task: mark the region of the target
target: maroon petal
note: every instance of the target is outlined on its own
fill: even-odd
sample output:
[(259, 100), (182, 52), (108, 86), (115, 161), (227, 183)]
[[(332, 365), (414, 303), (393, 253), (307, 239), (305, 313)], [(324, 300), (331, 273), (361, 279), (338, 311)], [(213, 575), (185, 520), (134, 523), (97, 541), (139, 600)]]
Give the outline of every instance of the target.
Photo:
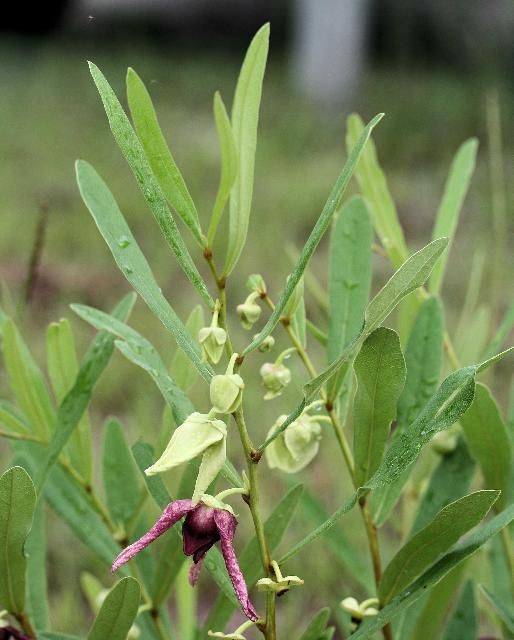
[(192, 555), (195, 563), (199, 561), (216, 542), (220, 539), (217, 527), (214, 518), (214, 509), (206, 506), (201, 503), (188, 514), (184, 522), (182, 530), (183, 536), (183, 551), (185, 555), (190, 556)]
[(112, 572), (116, 571), (124, 564), (133, 558), (137, 553), (145, 548), (152, 542), (164, 533), (183, 517), (196, 507), (192, 506), (192, 501), (188, 499), (174, 501), (166, 506), (161, 516), (155, 524), (145, 535), (122, 551), (115, 560), (112, 566)]
[(226, 567), (237, 597), (246, 616), (253, 621), (257, 620), (258, 616), (249, 598), (246, 584), (238, 563), (233, 544), (233, 540), (237, 524), (236, 518), (229, 512), (225, 510), (220, 509), (215, 511), (214, 517), (220, 537), (220, 544)]
[(203, 562), (203, 555), (198, 561), (194, 561), (191, 565), (188, 576), (189, 584), (194, 587), (198, 581), (200, 572)]
[(11, 626), (0, 627), (0, 640), (30, 640), (29, 636), (22, 633), (22, 632)]

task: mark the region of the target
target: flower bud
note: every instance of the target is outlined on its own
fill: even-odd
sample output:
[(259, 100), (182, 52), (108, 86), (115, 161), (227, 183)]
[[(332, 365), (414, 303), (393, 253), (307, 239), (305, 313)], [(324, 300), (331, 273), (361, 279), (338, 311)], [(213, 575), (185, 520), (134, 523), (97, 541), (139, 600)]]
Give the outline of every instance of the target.
[(263, 278), (260, 274), (253, 274), (248, 277), (246, 284), (246, 288), (252, 292), (257, 292), (261, 297), (267, 293), (267, 288), (265, 282)]
[[(271, 350), (275, 344), (275, 340), (272, 335), (268, 335), (259, 346), (258, 350), (263, 353), (267, 352)], [(259, 335), (260, 334), (256, 334), (255, 333), (254, 338), (255, 340)]]
[(233, 368), (238, 355), (234, 353), (228, 365), (225, 375), (217, 375), (212, 378), (210, 385), (210, 397), (213, 409), (216, 413), (225, 414), (233, 413), (239, 406), (242, 400), (242, 393), (245, 385), (243, 380), (240, 375), (233, 373)]
[(353, 597), (346, 597), (340, 604), (341, 608), (351, 615), (352, 623), (352, 628), (354, 631), (364, 618), (375, 616), (379, 613), (377, 606), (378, 607), (379, 602), (377, 598), (370, 598), (360, 603)]
[(447, 455), (453, 452), (457, 446), (458, 438), (458, 432), (451, 430), (446, 431), (441, 431), (435, 434), (432, 439), (430, 444), (434, 452), (442, 456)]
[(256, 299), (260, 296), (257, 292), (252, 292), (246, 299), (244, 303), (240, 304), (236, 307), (243, 328), (247, 329), (251, 329), (253, 325), (257, 322), (261, 314), (261, 307), (256, 303)]
[(285, 387), (291, 382), (291, 371), (284, 365), (280, 363), (264, 363), (260, 369), (260, 373), (266, 392), (263, 399), (267, 400), (272, 399), (280, 395)]
[(198, 335), (198, 339), (202, 347), (202, 349), (205, 359), (213, 364), (217, 364), (221, 358), (227, 338), (226, 331), (220, 327), (211, 327), (213, 326), (201, 328)]
[[(293, 422), (266, 448), (265, 453), (270, 468), (277, 468), (288, 473), (296, 473), (308, 465), (318, 453), (321, 436), (321, 428), (316, 416), (304, 414)], [(268, 437), (274, 434), (282, 425), (286, 419), (287, 415), (281, 415), (269, 432)]]
[(275, 574), (275, 580), (268, 578), (263, 578), (257, 581), (257, 586), (259, 591), (267, 591), (275, 593), (279, 596), (284, 594), (286, 592), (293, 586), (300, 586), (304, 584), (303, 580), (297, 576), (283, 576), (277, 562), (273, 560), (271, 564)]

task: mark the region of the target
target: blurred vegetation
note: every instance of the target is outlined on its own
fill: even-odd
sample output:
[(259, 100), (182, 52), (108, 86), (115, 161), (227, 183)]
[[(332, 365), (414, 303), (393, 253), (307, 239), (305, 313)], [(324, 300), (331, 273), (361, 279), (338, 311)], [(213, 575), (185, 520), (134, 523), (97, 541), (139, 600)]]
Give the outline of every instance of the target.
[[(218, 180), (218, 149), (211, 108), (213, 92), (219, 88), (229, 106), (244, 46), (232, 56), (216, 50), (187, 55), (136, 41), (102, 49), (83, 43), (38, 43), (5, 40), (0, 46), (0, 100), (1, 196), (0, 275), (11, 295), (4, 290), (2, 306), (17, 308), (23, 318), (22, 328), (27, 342), (43, 363), (47, 322), (72, 315), (67, 306), (74, 301), (108, 309), (129, 287), (115, 266), (79, 196), (74, 177), (73, 162), (78, 157), (91, 161), (111, 188), (169, 299), (183, 318), (196, 301), (191, 288), (177, 268), (108, 129), (105, 115), (87, 69), (86, 58), (91, 58), (100, 66), (121, 98), (127, 66), (133, 66), (148, 85), (170, 146), (183, 172), (204, 223), (212, 205)], [(461, 141), (473, 135), (480, 139), (479, 161), (452, 251), (444, 290), (451, 326), (455, 326), (464, 298), (474, 253), (481, 251), (494, 256), (491, 185), (487, 152), (486, 95), (497, 90), (502, 114), (510, 114), (514, 106), (514, 93), (506, 81), (433, 69), (420, 72), (379, 68), (369, 69), (345, 113), (319, 113), (294, 94), (288, 84), (286, 60), (272, 52), (264, 90), (250, 239), (229, 294), (243, 298), (245, 277), (266, 265), (263, 273), (272, 294), (276, 298), (292, 265), (283, 238), (290, 237), (301, 247), (323, 204), (344, 159), (345, 120), (348, 113), (358, 110), (365, 119), (382, 110), (387, 114), (374, 136), (411, 248), (428, 242), (451, 158)], [(104, 417), (116, 413), (134, 438), (140, 431), (152, 442), (161, 419), (162, 403), (151, 381), (116, 354), (93, 403), (93, 419), (98, 439)], [(94, 572), (95, 562), (59, 521), (52, 520), (49, 568), (57, 627), (64, 631), (85, 627), (86, 608), (77, 612), (77, 589), (70, 589), (70, 575), (77, 579), (82, 570)], [(324, 576), (323, 585), (309, 601), (301, 617), (328, 603), (333, 605), (345, 595), (368, 596), (345, 577), (333, 574), (330, 554), (322, 542), (289, 569), (291, 574)], [(323, 497), (329, 510), (340, 502), (341, 493), (333, 488), (330, 468), (338, 463), (336, 450), (326, 445), (319, 460), (307, 471), (310, 489)], [(156, 321), (139, 302), (131, 323), (171, 357), (175, 346)], [(30, 255), (41, 216), (47, 216), (47, 226), (36, 280), (29, 303), (22, 305)], [(266, 433), (277, 409), (249, 397), (249, 414), (260, 417), (250, 428)], [(494, 312), (493, 327), (512, 298), (512, 245), (507, 264), (502, 265), (504, 289)], [(511, 128), (502, 137), (507, 185), (514, 179), (514, 135)], [(341, 525), (357, 550), (363, 542), (357, 513), (347, 515)], [(321, 245), (312, 266), (323, 283), (326, 271), (326, 246)], [(92, 336), (89, 329), (72, 317), (81, 350)], [(385, 260), (377, 257), (375, 287), (390, 273)], [(283, 407), (293, 403), (301, 388), (299, 382), (284, 397)], [(494, 294), (488, 280), (482, 283), (482, 296), (486, 301)], [(204, 581), (204, 603), (213, 598), (212, 587)], [(510, 202), (508, 239), (512, 242), (512, 206)], [(196, 391), (199, 410), (205, 409), (205, 399)], [(398, 540), (398, 532), (388, 531), (392, 544)]]

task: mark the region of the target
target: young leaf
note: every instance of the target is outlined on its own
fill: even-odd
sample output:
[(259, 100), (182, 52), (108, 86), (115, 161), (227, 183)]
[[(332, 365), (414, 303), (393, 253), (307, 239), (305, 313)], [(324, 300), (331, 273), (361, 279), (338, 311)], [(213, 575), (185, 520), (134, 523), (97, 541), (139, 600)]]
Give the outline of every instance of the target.
[(0, 477), (0, 601), (3, 607), (10, 613), (16, 615), (24, 612), (25, 604), (26, 578), (26, 559), (24, 551), (24, 546), (32, 525), (33, 516), (36, 504), (36, 496), (34, 486), (30, 477), (24, 469), (16, 466), (11, 468)]
[(351, 640), (361, 640), (372, 637), (375, 632), (379, 630), (421, 597), (430, 589), (437, 584), (452, 570), (479, 550), (486, 542), (500, 531), (514, 519), (514, 504), (505, 510), (476, 531), (465, 538), (452, 550), (444, 556), (432, 567), (387, 605), (379, 611), (378, 615), (364, 621), (353, 635)]
[(470, 455), (464, 439), (460, 437), (456, 447), (453, 451), (443, 456), (431, 476), (429, 484), (419, 504), (410, 535), (413, 535), (426, 526), (442, 508), (466, 494), (473, 478), (475, 470), (475, 464), (473, 459)]
[(126, 640), (129, 631), (137, 615), (141, 594), (141, 590), (138, 581), (131, 577), (126, 577), (119, 581), (111, 590), (105, 599), (89, 633), (86, 640)]
[(326, 607), (318, 612), (313, 618), (299, 640), (320, 640), (321, 635), (325, 631), (326, 625), (330, 616), (330, 608)]
[[(79, 369), (76, 353), (74, 337), (68, 320), (64, 319), (49, 325), (47, 331), (47, 351), (48, 371), (52, 385), (58, 404), (60, 404), (73, 385)], [(86, 481), (90, 481), (92, 472), (92, 453), (91, 428), (88, 414), (86, 411), (70, 439), (67, 448), (72, 463)]]
[[(115, 94), (104, 76), (97, 66), (90, 62), (89, 65), (91, 74), (99, 92), (108, 118), (112, 133), (133, 173), (152, 213), (159, 225), (180, 266), (205, 302), (212, 308), (214, 303), (186, 247), (167, 204), (165, 196), (155, 177), (146, 157), (142, 146)], [(83, 198), (87, 202), (83, 191), (87, 186), (81, 185), (79, 180), (79, 185)], [(123, 243), (124, 239), (120, 236), (117, 240)]]
[[(183, 391), (188, 391), (196, 381), (198, 373), (192, 364), (190, 360), (183, 351), (179, 349), (176, 352), (171, 363), (170, 370), (170, 375), (176, 382)], [(205, 321), (203, 309), (200, 305), (196, 305), (191, 312), (185, 324), (186, 329), (193, 340), (197, 340), (200, 329), (205, 325)]]
[(447, 625), (443, 640), (454, 640), (457, 638), (460, 640), (475, 640), (478, 636), (477, 619), (473, 583), (469, 580), (464, 587), (456, 607)]
[(315, 396), (323, 384), (339, 371), (343, 365), (347, 366), (349, 361), (357, 349), (372, 331), (379, 327), (401, 300), (410, 293), (424, 284), (434, 266), (447, 245), (447, 238), (442, 238), (431, 243), (410, 257), (393, 275), (367, 306), (364, 325), (361, 334), (343, 350), (339, 357), (330, 364), (322, 373), (305, 385), (304, 394), (307, 402)]
[[(302, 485), (297, 485), (289, 490), (272, 512), (264, 524), (264, 529), (269, 549), (271, 553), (277, 548), (295, 512), (303, 491)], [(262, 574), (262, 568), (259, 551), (259, 545), (257, 540), (254, 536), (245, 547), (239, 556), (241, 570), (249, 587), (253, 586)], [(224, 628), (234, 611), (234, 603), (221, 593), (212, 608), (204, 627), (205, 633), (210, 629), (219, 629)]]
[[(329, 322), (327, 352), (327, 358), (329, 363), (335, 360), (344, 348), (356, 338), (362, 329), (365, 309), (369, 298), (372, 270), (372, 229), (366, 202), (357, 196), (350, 199), (342, 208), (336, 220), (331, 233), (330, 244), (329, 288)], [(328, 393), (330, 399), (335, 399), (343, 382), (339, 376), (335, 376)]]
[(2, 326), (4, 362), (10, 385), (15, 395), (17, 402), (27, 419), (32, 431), (43, 439), (47, 439), (54, 429), (55, 421), (55, 415), (45, 381), (31, 354), (12, 320), (8, 317)]
[(245, 244), (248, 228), (253, 191), (254, 169), (256, 149), (258, 120), (263, 80), (268, 52), (270, 27), (266, 23), (255, 35), (246, 54), (237, 83), (232, 110), (232, 128), (237, 147), (238, 171), (230, 197), (228, 245), (224, 271), (225, 276), (229, 275), (235, 267)]
[(161, 130), (153, 104), (149, 93), (141, 79), (133, 69), (128, 68), (126, 80), (127, 98), (131, 116), (138, 136), (154, 175), (167, 200), (190, 230), (199, 245), (203, 247), (204, 243), (197, 211), (182, 175), (172, 155)]
[(193, 341), (182, 323), (162, 293), (144, 256), (137, 244), (117, 204), (107, 186), (98, 175), (91, 165), (83, 161), (77, 161), (76, 165), (77, 179), (82, 197), (112, 253), (118, 266), (127, 279), (156, 316), (174, 336), (178, 345), (189, 357), (202, 376), (208, 381), (212, 375), (211, 370), (202, 360), (199, 348)]
[(378, 596), (382, 605), (387, 604), (425, 571), (436, 562), (443, 553), (447, 551), (468, 531), (475, 526), (483, 519), (499, 496), (499, 491), (478, 491), (451, 503), (442, 509), (430, 523), (411, 538), (392, 559), (385, 569), (379, 585)]
[[(478, 141), (473, 138), (463, 143), (457, 152), (453, 160), (437, 215), (433, 233), (433, 240), (446, 235), (449, 239), (450, 246), (454, 237), (464, 199), (468, 190), (471, 178), (474, 171)], [(444, 277), (444, 273), (449, 252), (446, 253), (432, 272), (429, 283), (429, 291), (434, 294), (439, 292)]]
[(471, 406), (461, 420), (465, 436), (472, 455), (480, 465), (484, 478), (486, 488), (499, 489), (503, 492), (496, 506), (500, 511), (509, 501), (509, 496), (512, 486), (512, 451), (509, 437), (498, 407), (490, 391), (485, 385), (478, 383), (476, 387), (475, 398)]
[(306, 268), (308, 263), (320, 241), (326, 231), (335, 212), (339, 206), (356, 164), (373, 128), (382, 118), (384, 114), (379, 114), (368, 123), (351, 152), (333, 188), (317, 221), (302, 251), (272, 314), (265, 326), (243, 353), (246, 354), (254, 351), (273, 330), (277, 324), (287, 303)]
[(363, 344), (354, 364), (354, 369), (358, 384), (353, 406), (355, 480), (356, 486), (363, 486), (380, 465), (387, 440), (391, 423), (396, 413), (396, 403), (405, 383), (405, 363), (398, 335), (391, 329), (380, 327), (370, 334)]
[[(407, 258), (408, 253), (402, 228), (399, 222), (396, 207), (389, 191), (385, 175), (379, 164), (373, 139), (370, 139), (369, 143), (355, 169), (355, 174), (362, 193), (368, 204), (376, 231), (394, 267), (398, 269)], [(353, 147), (364, 129), (364, 124), (358, 114), (352, 114), (348, 117), (346, 142), (348, 151)]]
[(213, 108), (220, 149), (221, 159), (220, 157), (221, 168), (219, 185), (214, 205), (211, 216), (207, 237), (208, 246), (212, 247), (218, 226), (225, 209), (230, 193), (238, 172), (238, 155), (236, 143), (228, 114), (220, 94), (217, 91), (214, 96)]
[[(405, 352), (405, 359), (407, 370), (405, 386), (398, 401), (396, 426), (393, 436), (393, 441), (397, 439), (417, 417), (423, 407), (436, 390), (439, 379), (443, 356), (443, 322), (441, 305), (436, 298), (432, 297), (424, 301), (420, 308), (410, 335)], [(410, 473), (410, 468), (394, 482), (376, 489), (371, 496), (370, 504), (374, 522), (378, 527), (383, 524), (399, 498), (402, 489)]]
[[(74, 385), (66, 395), (59, 408), (56, 421), (56, 428), (44, 459), (40, 466), (38, 474), (38, 491), (41, 491), (47, 476), (86, 410), (91, 399), (94, 387), (109, 362), (114, 349), (114, 338), (106, 333), (101, 333), (96, 336), (82, 360)], [(134, 294), (123, 298), (113, 311), (113, 315), (123, 321), (130, 315), (134, 302)]]
[(139, 474), (126, 440), (122, 426), (118, 420), (111, 418), (105, 423), (103, 431), (102, 464), (104, 490), (108, 509), (114, 521), (125, 525), (129, 523), (139, 504), (141, 493), (141, 489), (138, 479)]

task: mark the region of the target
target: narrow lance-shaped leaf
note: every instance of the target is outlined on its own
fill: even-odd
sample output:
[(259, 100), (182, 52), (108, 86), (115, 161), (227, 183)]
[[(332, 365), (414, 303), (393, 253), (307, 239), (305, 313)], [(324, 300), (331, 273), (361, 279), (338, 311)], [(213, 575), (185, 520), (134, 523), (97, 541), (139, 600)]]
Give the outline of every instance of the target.
[(237, 147), (238, 171), (230, 197), (228, 242), (225, 266), (223, 271), (225, 276), (229, 275), (237, 263), (246, 241), (253, 193), (254, 171), (257, 137), (257, 128), (263, 81), (268, 52), (270, 27), (266, 23), (255, 35), (247, 51), (236, 86), (232, 111), (232, 128)]
[(205, 380), (209, 381), (212, 376), (212, 370), (202, 360), (199, 348), (194, 342), (171, 306), (164, 296), (156, 281), (148, 263), (135, 240), (111, 192), (92, 166), (83, 161), (77, 161), (76, 166), (77, 179), (82, 197), (112, 253), (117, 265), (130, 283), (157, 317), (174, 336), (178, 345), (189, 357)]
[(199, 272), (196, 267), (181, 236), (167, 203), (165, 196), (158, 182), (146, 157), (145, 152), (121, 105), (105, 77), (95, 64), (90, 61), (89, 66), (91, 74), (99, 92), (108, 118), (110, 127), (114, 137), (133, 173), (147, 203), (169, 245), (176, 257), (179, 264), (204, 301), (212, 308), (214, 303)]
[(11, 318), (6, 318), (2, 327), (4, 361), (10, 385), (21, 409), (27, 418), (31, 430), (37, 435), (45, 439), (53, 432), (55, 421), (55, 415), (45, 381), (36, 363)]
[(356, 164), (372, 130), (384, 115), (379, 114), (368, 123), (351, 152), (330, 194), (320, 215), (303, 248), (292, 273), (288, 279), (286, 286), (280, 297), (272, 314), (265, 326), (248, 347), (244, 350), (244, 354), (254, 351), (273, 330), (277, 324), (288, 301), (303, 274), (312, 255), (326, 231), (335, 212), (340, 205), (343, 196)]
[(140, 601), (141, 590), (138, 581), (131, 577), (126, 577), (119, 581), (111, 590), (106, 597), (87, 637), (87, 640), (126, 640), (128, 634), (137, 614)]
[[(461, 145), (453, 159), (441, 202), (438, 210), (433, 233), (433, 239), (444, 236), (448, 237), (451, 245), (457, 227), (460, 213), (470, 182), (474, 170), (478, 141), (472, 138)], [(448, 255), (448, 251), (435, 268), (430, 278), (429, 287), (430, 292), (435, 294), (439, 291), (443, 280)]]
[(324, 383), (328, 381), (343, 365), (347, 365), (356, 350), (371, 332), (380, 326), (401, 300), (410, 293), (423, 285), (447, 244), (447, 238), (442, 238), (434, 241), (413, 255), (398, 269), (384, 286), (371, 301), (366, 310), (364, 327), (359, 337), (347, 346), (336, 360), (320, 374), (304, 386), (304, 393), (307, 401), (314, 397)]
[(30, 434), (30, 427), (26, 420), (11, 403), (1, 400), (0, 403), (0, 424), (10, 432), (21, 434)]
[(151, 168), (168, 202), (176, 211), (190, 230), (197, 242), (203, 247), (203, 239), (198, 214), (183, 177), (172, 155), (161, 130), (151, 98), (143, 82), (134, 69), (128, 68), (126, 77), (127, 99), (133, 123)]
[(474, 589), (472, 581), (470, 579), (465, 585), (454, 611), (448, 622), (445, 632), (443, 640), (474, 640), (478, 637), (477, 618)]
[(468, 531), (475, 526), (483, 519), (499, 496), (500, 491), (478, 491), (451, 503), (442, 509), (428, 525), (413, 536), (396, 554), (385, 569), (379, 585), (378, 596), (382, 605), (386, 604), (402, 591), (438, 560), (441, 555), (447, 551)]
[(216, 92), (214, 98), (213, 106), (215, 122), (218, 136), (220, 151), (220, 164), (221, 164), (219, 185), (211, 216), (207, 237), (209, 247), (212, 247), (219, 223), (223, 214), (238, 172), (238, 155), (236, 143), (228, 114), (220, 94)]
[(327, 607), (322, 609), (315, 615), (302, 635), (300, 640), (320, 640), (325, 629), (330, 616), (330, 609)]
[[(398, 269), (407, 258), (408, 254), (402, 227), (399, 222), (396, 208), (388, 187), (385, 175), (379, 164), (375, 145), (371, 138), (355, 170), (355, 175), (359, 184), (362, 194), (368, 203), (376, 231), (394, 267)], [(348, 151), (353, 147), (364, 129), (364, 124), (358, 114), (350, 114), (347, 123), (347, 134), (346, 141)]]
[[(101, 333), (96, 336), (82, 360), (74, 385), (66, 395), (59, 408), (56, 421), (56, 428), (38, 472), (38, 493), (40, 493), (50, 470), (57, 460), (60, 454), (86, 410), (91, 399), (94, 387), (108, 364), (114, 350), (114, 338), (106, 333)], [(129, 316), (136, 297), (132, 294), (123, 298), (113, 311), (113, 315), (123, 320)]]
[(509, 632), (509, 633), (514, 635), (514, 611), (511, 602), (509, 607), (509, 602), (501, 602), (498, 598), (498, 596), (492, 593), (484, 586), (480, 584), (480, 591), (485, 597), (489, 605), (491, 605), (498, 617)]
[(497, 504), (499, 510), (509, 503), (509, 495), (512, 489), (512, 450), (509, 437), (498, 407), (490, 391), (485, 385), (478, 383), (473, 403), (461, 420), (465, 436), (472, 455), (477, 461), (482, 471), (486, 487), (492, 489), (500, 489), (502, 494)]
[(26, 578), (26, 559), (24, 551), (24, 546), (32, 525), (33, 516), (36, 503), (36, 494), (31, 478), (22, 467), (13, 467), (0, 476), (0, 601), (3, 607), (10, 613), (16, 615), (24, 612), (25, 604)]
[(363, 640), (370, 637), (420, 598), (430, 589), (441, 581), (452, 570), (475, 553), (491, 538), (498, 533), (514, 519), (514, 504), (486, 524), (457, 544), (455, 548), (444, 556), (432, 567), (387, 605), (379, 611), (378, 615), (364, 621), (353, 635), (351, 640)]
[[(345, 347), (360, 334), (364, 320), (364, 315), (370, 293), (372, 270), (372, 229), (368, 209), (364, 200), (357, 196), (350, 199), (342, 208), (331, 231), (330, 246), (329, 281), (329, 322), (327, 352), (328, 363), (334, 361)], [(340, 376), (335, 376), (328, 391), (329, 398), (335, 399), (343, 382)]]
[(103, 482), (107, 505), (112, 518), (115, 522), (125, 525), (129, 523), (139, 504), (141, 489), (138, 479), (138, 470), (135, 464), (128, 446), (122, 426), (118, 420), (111, 418), (105, 424), (103, 430), (102, 462)]
[(32, 526), (25, 545), (25, 550), (27, 561), (26, 575), (27, 579), (27, 613), (36, 629), (43, 629), (48, 627), (49, 614), (48, 605), (48, 593), (46, 568), (47, 546), (45, 509), (45, 501), (41, 501), (36, 505)]
[(499, 327), (490, 343), (486, 353), (486, 357), (490, 357), (498, 351), (514, 326), (514, 300), (505, 313), (504, 317)]
[(333, 526), (344, 515), (354, 507), (360, 497), (368, 493), (372, 489), (394, 482), (418, 457), (423, 446), (438, 432), (446, 429), (460, 419), (473, 402), (476, 374), (488, 367), (512, 351), (509, 349), (480, 364), (459, 369), (448, 376), (405, 434), (390, 446), (374, 476), (364, 486), (359, 488), (356, 493), (313, 531), (290, 549), (286, 555), (281, 558), (280, 564), (294, 556), (307, 545)]
[(396, 403), (405, 383), (405, 363), (398, 335), (391, 329), (382, 327), (375, 330), (364, 342), (354, 364), (354, 369), (358, 385), (353, 405), (354, 451), (355, 471), (354, 475), (356, 486), (363, 486), (380, 465), (387, 440), (391, 423), (396, 413)]
[[(405, 358), (407, 370), (405, 386), (398, 401), (396, 425), (393, 435), (393, 441), (397, 439), (417, 417), (419, 413), (436, 390), (439, 380), (443, 357), (443, 321), (441, 305), (436, 298), (432, 297), (424, 301), (420, 308), (410, 335), (405, 352)], [(392, 484), (385, 485), (375, 490), (371, 496), (370, 505), (374, 521), (377, 526), (382, 526), (400, 496), (403, 487), (410, 473), (410, 468)]]
[[(187, 391), (195, 382), (199, 374), (190, 360), (183, 351), (179, 349), (174, 355), (170, 367), (170, 374), (182, 390)], [(192, 339), (197, 340), (200, 329), (205, 325), (205, 319), (203, 309), (200, 305), (196, 305), (192, 310), (185, 324), (187, 330)]]
[[(68, 320), (63, 319), (49, 325), (47, 331), (47, 350), (48, 370), (53, 389), (59, 405), (73, 385), (79, 369), (73, 334)], [(71, 437), (67, 448), (73, 465), (87, 482), (91, 479), (92, 469), (92, 455), (91, 428), (88, 414), (86, 412)]]

